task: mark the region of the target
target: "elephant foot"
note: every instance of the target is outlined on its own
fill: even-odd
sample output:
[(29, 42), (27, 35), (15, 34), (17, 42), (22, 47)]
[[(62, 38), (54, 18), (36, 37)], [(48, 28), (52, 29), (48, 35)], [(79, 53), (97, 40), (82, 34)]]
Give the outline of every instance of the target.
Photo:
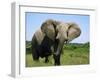
[(60, 62), (57, 62), (53, 64), (56, 66), (60, 66), (61, 65)]
[(55, 66), (60, 66), (60, 62), (58, 63), (54, 63)]

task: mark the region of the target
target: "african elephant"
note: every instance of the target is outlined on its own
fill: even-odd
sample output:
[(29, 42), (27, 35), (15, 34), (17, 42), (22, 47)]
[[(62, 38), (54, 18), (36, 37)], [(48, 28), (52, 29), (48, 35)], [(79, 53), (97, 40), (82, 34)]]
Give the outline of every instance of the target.
[(53, 54), (54, 61), (54, 65), (60, 65), (60, 56), (62, 52), (62, 47), (63, 49), (64, 42), (68, 42), (67, 43), (76, 38), (81, 34), (81, 30), (80, 29), (76, 23), (65, 23), (63, 22), (50, 19), (48, 20), (47, 20), (41, 25), (40, 29), (36, 31), (32, 39), (32, 52), (33, 60), (39, 60), (39, 57), (43, 57), (41, 58), (45, 57), (45, 62), (48, 62), (48, 56), (52, 54)]

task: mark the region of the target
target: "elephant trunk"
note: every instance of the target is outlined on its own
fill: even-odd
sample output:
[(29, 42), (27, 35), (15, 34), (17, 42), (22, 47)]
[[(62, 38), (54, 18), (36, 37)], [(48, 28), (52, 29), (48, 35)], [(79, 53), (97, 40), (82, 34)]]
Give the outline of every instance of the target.
[(54, 61), (55, 61), (54, 65), (60, 65), (60, 57), (62, 50), (64, 42), (65, 41), (59, 43), (56, 51), (53, 56), (54, 57)]

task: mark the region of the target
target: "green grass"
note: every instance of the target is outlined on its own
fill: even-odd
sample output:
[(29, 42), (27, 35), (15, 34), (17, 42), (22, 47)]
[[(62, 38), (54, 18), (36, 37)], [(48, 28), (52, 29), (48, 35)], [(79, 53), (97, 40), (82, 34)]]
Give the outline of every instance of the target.
[(49, 66), (53, 65), (53, 60), (50, 55), (49, 59), (50, 58), (51, 58), (49, 62), (50, 63), (45, 63), (44, 60), (44, 58), (40, 58), (39, 61), (33, 61), (32, 56), (31, 54), (27, 54), (26, 57), (26, 67), (34, 67), (39, 66), (37, 67), (41, 66), (39, 67), (44, 66)]
[[(85, 64), (89, 64), (89, 43), (85, 43), (87, 44), (81, 44), (77, 45), (79, 44), (75, 44), (73, 45), (69, 44), (67, 45), (68, 46), (64, 45), (63, 50), (63, 54), (61, 56), (61, 65), (78, 65)], [(50, 56), (49, 59), (49, 63), (44, 63), (45, 58), (44, 60), (44, 58), (39, 58), (39, 61), (34, 61), (32, 58), (32, 54), (28, 52), (26, 54), (26, 67), (34, 67), (39, 66), (37, 67), (46, 66), (53, 66), (54, 64), (53, 56)]]

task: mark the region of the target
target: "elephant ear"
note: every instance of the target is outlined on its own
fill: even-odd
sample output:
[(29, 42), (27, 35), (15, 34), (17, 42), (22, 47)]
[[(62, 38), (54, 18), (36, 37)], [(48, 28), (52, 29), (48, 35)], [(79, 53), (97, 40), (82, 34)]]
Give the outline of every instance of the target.
[(68, 23), (69, 27), (67, 31), (68, 41), (68, 42), (71, 41), (79, 36), (80, 36), (81, 32), (80, 28), (79, 28), (78, 24), (74, 23)]
[(42, 24), (41, 29), (44, 34), (48, 37), (53, 40), (55, 40), (56, 32), (56, 26), (58, 23), (58, 22), (50, 19), (46, 21)]

